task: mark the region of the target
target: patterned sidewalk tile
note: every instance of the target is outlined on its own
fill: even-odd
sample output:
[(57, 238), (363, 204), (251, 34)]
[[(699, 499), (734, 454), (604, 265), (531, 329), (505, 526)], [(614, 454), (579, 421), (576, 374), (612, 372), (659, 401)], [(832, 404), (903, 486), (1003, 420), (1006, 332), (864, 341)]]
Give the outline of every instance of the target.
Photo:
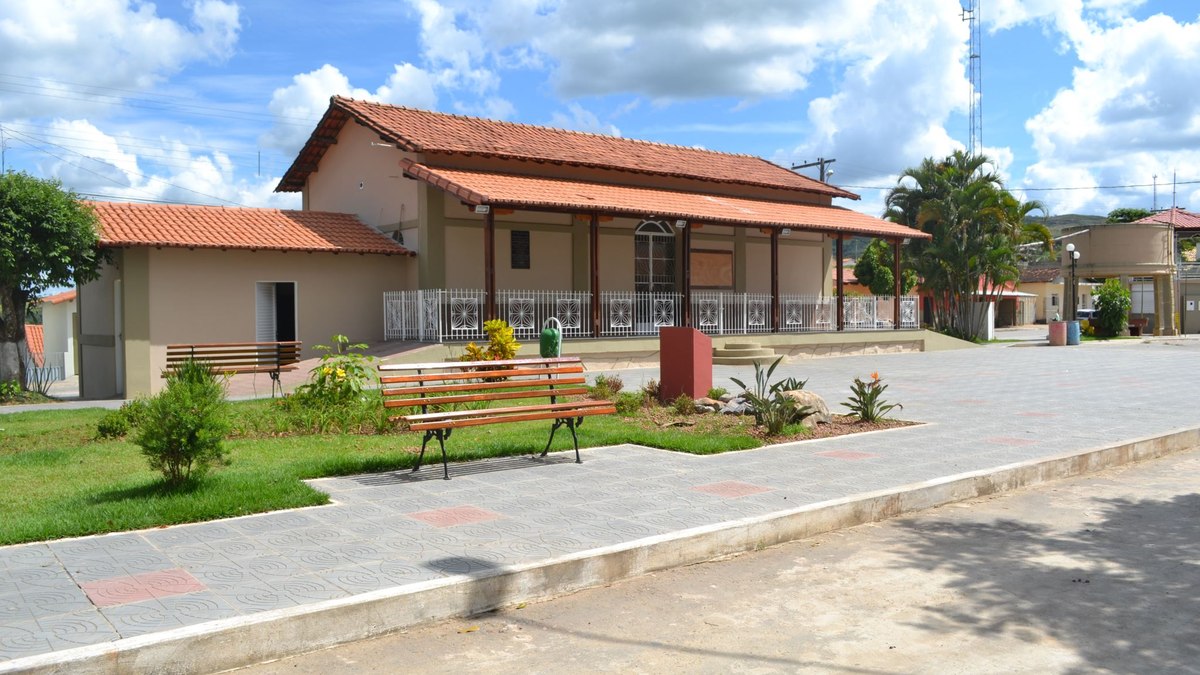
[(149, 599), (190, 593), (207, 589), (204, 585), (185, 570), (179, 568), (167, 570), (86, 582), (79, 585), (96, 607), (108, 607), (138, 602)]
[(463, 505), (407, 514), (409, 518), (421, 521), (438, 528), (444, 528), (468, 524), (484, 522), (503, 518), (502, 514), (468, 505)]

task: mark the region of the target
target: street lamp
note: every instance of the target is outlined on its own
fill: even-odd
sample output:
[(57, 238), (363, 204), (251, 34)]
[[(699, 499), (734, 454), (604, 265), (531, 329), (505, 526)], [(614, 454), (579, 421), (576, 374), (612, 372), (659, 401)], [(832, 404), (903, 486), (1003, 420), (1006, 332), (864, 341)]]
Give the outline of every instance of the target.
[(1080, 255), (1073, 243), (1068, 243), (1066, 247), (1067, 254), (1071, 263), (1071, 294), (1070, 311), (1066, 318), (1067, 321), (1072, 321), (1077, 319), (1077, 310), (1078, 294), (1076, 268)]

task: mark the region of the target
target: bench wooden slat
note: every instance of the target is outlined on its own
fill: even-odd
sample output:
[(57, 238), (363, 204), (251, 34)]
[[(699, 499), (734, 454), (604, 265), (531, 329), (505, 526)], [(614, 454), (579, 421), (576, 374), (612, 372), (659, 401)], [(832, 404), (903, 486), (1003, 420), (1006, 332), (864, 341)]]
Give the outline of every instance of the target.
[(411, 407), (470, 402), (475, 402), (529, 398), (544, 398), (552, 396), (567, 396), (588, 394), (588, 388), (581, 388), (553, 389), (530, 391), (507, 391), (484, 394), (474, 394), (428, 397), (393, 400), (387, 400), (384, 405), (389, 408), (400, 407)]
[(613, 405), (612, 402), (586, 400), (561, 403), (515, 406), (504, 408), (491, 408), (476, 410), (447, 411), (441, 412), (408, 415), (402, 418), (410, 421), (425, 422), (433, 420), (444, 420), (481, 416), (500, 415), (525, 411), (558, 411), (587, 408), (598, 408)]
[(560, 385), (568, 385), (583, 384), (587, 382), (586, 377), (563, 377), (532, 380), (514, 380), (474, 383), (395, 388), (386, 388), (382, 389), (384, 397), (402, 395), (499, 389), (511, 389), (532, 386), (543, 386), (547, 384)]
[(488, 425), (498, 423), (559, 419), (569, 417), (580, 417), (604, 414), (612, 414), (616, 412), (615, 406), (610, 403), (607, 407), (597, 407), (564, 411), (552, 411), (532, 413), (518, 413), (495, 416), (479, 417), (418, 423), (410, 425), (411, 429), (416, 430), (441, 429)]
[(276, 342), (210, 343), (193, 345), (183, 344), (168, 345), (165, 365), (161, 376), (166, 377), (189, 361), (201, 363), (221, 374), (247, 374), (266, 373), (271, 374), (273, 380), (278, 380), (278, 373), (295, 371), (300, 360), (300, 341)]
[(190, 358), (225, 358), (248, 357), (265, 357), (298, 358), (300, 351), (289, 348), (285, 350), (229, 350), (219, 351), (215, 350), (195, 351), (181, 351), (167, 352), (168, 359), (181, 360), (186, 360)]
[(499, 360), (495, 361), (476, 362), (448, 361), (414, 364), (401, 363), (393, 364), (382, 364), (378, 367), (380, 371), (416, 370), (432, 370), (477, 367), (481, 365), (496, 366), (517, 366), (522, 367), (535, 364), (555, 365), (559, 364), (582, 363), (581, 357), (552, 357), (550, 358)]
[(487, 370), (447, 373), (435, 373), (399, 376), (391, 376), (380, 379), (383, 384), (394, 384), (414, 382), (432, 382), (477, 379), (486, 379), (541, 376), (551, 374), (571, 374), (583, 372), (582, 365), (571, 367), (560, 367), (541, 369), (521, 369)]

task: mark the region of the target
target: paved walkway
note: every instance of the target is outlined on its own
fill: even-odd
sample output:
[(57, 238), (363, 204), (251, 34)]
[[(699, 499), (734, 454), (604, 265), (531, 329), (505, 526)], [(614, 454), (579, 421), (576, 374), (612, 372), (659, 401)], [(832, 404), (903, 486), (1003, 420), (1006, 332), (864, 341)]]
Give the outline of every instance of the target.
[[(441, 468), (433, 464), (412, 478), (407, 472), (315, 480), (312, 485), (331, 494), (333, 505), (153, 530), (0, 548), (0, 671), (33, 664), (21, 658), (136, 637), (290, 608), (527, 564), (825, 501), (1200, 426), (1193, 380), (1200, 367), (1200, 340), (1178, 339), (1047, 348), (986, 349), (809, 360), (781, 367), (775, 375), (809, 378), (808, 388), (823, 395), (833, 407), (847, 395), (851, 379), (877, 370), (888, 384), (887, 399), (904, 404), (900, 417), (927, 422), (922, 426), (703, 457), (629, 446), (586, 449), (582, 466), (560, 454), (542, 462), (522, 457), (453, 466), (451, 482), (438, 479)], [(619, 371), (627, 387), (634, 388), (657, 372), (646, 369)], [(746, 369), (716, 367), (713, 383), (730, 388), (729, 375), (746, 377)]]

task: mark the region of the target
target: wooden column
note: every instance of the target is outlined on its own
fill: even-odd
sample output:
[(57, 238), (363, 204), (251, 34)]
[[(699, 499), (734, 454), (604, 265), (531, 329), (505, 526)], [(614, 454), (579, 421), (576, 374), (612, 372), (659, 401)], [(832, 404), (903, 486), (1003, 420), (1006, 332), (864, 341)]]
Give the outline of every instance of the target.
[(779, 246), (780, 228), (772, 228), (770, 236), (770, 276), (771, 284), (770, 288), (771, 296), (771, 323), (773, 332), (779, 332), (780, 322), (779, 278)]
[(837, 296), (836, 305), (836, 325), (838, 331), (844, 331), (844, 294), (843, 243), (843, 235), (839, 233), (836, 240), (835, 254), (836, 262), (836, 292)]
[(893, 242), (893, 249), (894, 263), (893, 267), (894, 283), (894, 329), (898, 331), (901, 327), (901, 298), (900, 300), (902, 286), (901, 281), (901, 239), (895, 239)]
[(485, 320), (491, 320), (495, 318), (496, 296), (495, 271), (495, 208), (489, 208), (484, 221), (484, 263), (485, 285)]
[(591, 213), (589, 223), (589, 266), (591, 299), (590, 310), (590, 318), (593, 337), (599, 337), (601, 328), (600, 284), (598, 267), (599, 263), (599, 213)]
[(688, 327), (692, 327), (691, 290), (691, 228), (690, 223), (685, 223), (683, 230), (683, 257), (682, 261), (683, 299), (683, 321), (682, 325)]

